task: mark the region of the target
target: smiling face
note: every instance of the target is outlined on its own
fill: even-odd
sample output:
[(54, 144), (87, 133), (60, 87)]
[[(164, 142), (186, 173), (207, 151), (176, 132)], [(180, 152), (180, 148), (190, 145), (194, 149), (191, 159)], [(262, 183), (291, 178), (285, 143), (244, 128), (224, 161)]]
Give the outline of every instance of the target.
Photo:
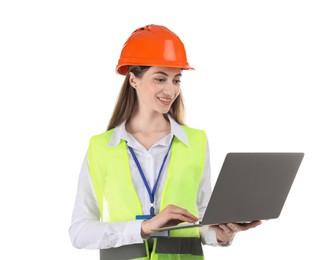
[(130, 75), (130, 82), (131, 86), (135, 88), (137, 93), (138, 101), (138, 111), (145, 111), (149, 113), (157, 113), (166, 114), (170, 110), (171, 106), (180, 93), (180, 86), (181, 70), (180, 68), (160, 67), (150, 67), (144, 74), (141, 78), (136, 77), (132, 72)]

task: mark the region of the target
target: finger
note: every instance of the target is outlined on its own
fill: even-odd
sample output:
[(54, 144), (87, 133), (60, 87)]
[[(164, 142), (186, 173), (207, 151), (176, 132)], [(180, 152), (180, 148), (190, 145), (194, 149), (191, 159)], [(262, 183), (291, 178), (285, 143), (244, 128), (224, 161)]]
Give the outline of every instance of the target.
[(170, 214), (170, 218), (172, 219), (181, 220), (181, 222), (187, 222), (192, 223), (197, 221), (198, 220), (194, 215), (194, 218), (191, 217), (180, 213), (176, 213), (174, 212)]
[(218, 232), (222, 231), (219, 226), (211, 226), (213, 225), (209, 226), (210, 231), (211, 230), (215, 230), (214, 231)]
[(231, 231), (235, 232), (239, 231), (239, 229), (238, 225), (237, 225), (233, 223), (228, 223), (227, 226)]
[(251, 228), (253, 228), (263, 223), (261, 222), (263, 221), (258, 220), (256, 221), (254, 221), (250, 223), (247, 225), (248, 229)]
[(261, 224), (262, 222), (259, 220), (255, 221), (253, 221), (249, 223), (238, 225), (237, 225), (241, 231), (244, 231), (255, 227)]
[(181, 214), (188, 217), (195, 219), (196, 219), (198, 218), (187, 210), (179, 207), (175, 207), (174, 210), (176, 213)]
[(263, 223), (262, 222), (261, 220), (257, 220), (250, 223), (254, 226), (257, 226)]
[[(177, 214), (182, 216), (186, 219), (185, 221), (189, 220), (189, 222), (194, 222), (198, 221), (198, 218), (194, 215), (192, 214), (187, 210), (174, 205), (168, 205), (167, 208), (170, 212), (172, 214)], [(182, 217), (181, 219), (183, 219)]]
[(231, 230), (227, 225), (223, 224), (219, 225), (220, 230), (221, 229), (226, 233), (230, 233), (231, 231)]

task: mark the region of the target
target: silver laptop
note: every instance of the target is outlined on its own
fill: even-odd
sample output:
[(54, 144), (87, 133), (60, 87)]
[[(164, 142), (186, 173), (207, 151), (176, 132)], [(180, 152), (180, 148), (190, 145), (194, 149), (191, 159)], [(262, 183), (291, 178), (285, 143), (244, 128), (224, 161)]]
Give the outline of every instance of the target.
[(305, 153), (276, 152), (278, 153), (228, 153), (225, 158), (206, 210), (201, 222), (197, 223), (182, 223), (178, 225), (158, 229), (155, 231), (161, 231), (207, 225), (211, 225), (234, 222), (235, 223), (245, 223), (257, 220), (265, 220), (278, 218), (281, 212)]

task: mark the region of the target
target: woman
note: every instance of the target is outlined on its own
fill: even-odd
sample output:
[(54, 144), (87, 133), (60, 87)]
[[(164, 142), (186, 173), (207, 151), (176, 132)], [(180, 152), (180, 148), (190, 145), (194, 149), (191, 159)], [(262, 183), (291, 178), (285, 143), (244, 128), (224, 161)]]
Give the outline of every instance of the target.
[(192, 70), (187, 61), (185, 49), (179, 37), (165, 27), (156, 25), (148, 25), (134, 31), (123, 47), (116, 71), (125, 77), (113, 114), (106, 132), (92, 137), (80, 174), (76, 201), (69, 233), (74, 246), (78, 248), (87, 248), (100, 249), (101, 259), (204, 259), (202, 244), (228, 246), (238, 231), (249, 229), (258, 225), (260, 221), (241, 226), (233, 223), (216, 226), (173, 230), (169, 232), (153, 232), (158, 228), (185, 222), (195, 222), (202, 218), (211, 194), (209, 151), (207, 139), (204, 131), (187, 127), (182, 120), (184, 111), (180, 85), (183, 70)]

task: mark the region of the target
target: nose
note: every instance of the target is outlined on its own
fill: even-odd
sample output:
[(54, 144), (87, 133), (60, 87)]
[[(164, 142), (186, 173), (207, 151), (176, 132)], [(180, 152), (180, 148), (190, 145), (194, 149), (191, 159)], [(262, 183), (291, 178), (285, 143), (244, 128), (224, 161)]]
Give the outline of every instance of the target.
[(164, 93), (170, 97), (174, 98), (173, 97), (175, 96), (178, 89), (178, 86), (172, 82), (168, 82), (165, 86), (164, 91)]

